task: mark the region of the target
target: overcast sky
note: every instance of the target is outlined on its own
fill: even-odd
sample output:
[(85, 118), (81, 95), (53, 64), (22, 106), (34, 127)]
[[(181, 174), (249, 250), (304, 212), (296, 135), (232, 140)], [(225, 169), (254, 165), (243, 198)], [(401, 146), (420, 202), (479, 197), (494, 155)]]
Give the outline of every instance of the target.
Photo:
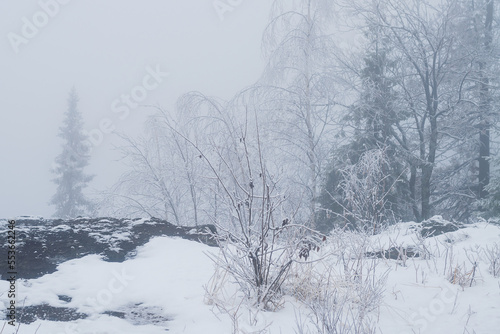
[[(231, 11), (219, 12), (215, 9), (213, 0), (83, 0), (33, 0), (0, 2), (0, 82), (1, 131), (0, 150), (3, 154), (0, 170), (0, 219), (24, 215), (39, 215), (50, 218), (55, 208), (47, 204), (55, 191), (50, 171), (55, 158), (61, 150), (62, 141), (57, 135), (66, 107), (68, 92), (74, 85), (80, 97), (79, 109), (83, 113), (86, 130), (95, 134), (103, 120), (120, 132), (135, 135), (142, 131), (144, 118), (154, 111), (146, 105), (159, 105), (171, 110), (177, 98), (188, 91), (197, 90), (206, 94), (226, 98), (257, 80), (264, 67), (260, 46), (262, 33), (269, 16), (270, 0), (221, 0), (218, 4), (230, 3), (235, 4)], [(120, 142), (113, 134), (103, 134), (102, 138), (96, 136), (91, 165), (87, 171), (97, 175), (89, 188), (100, 190), (112, 185), (123, 170), (117, 161), (118, 153), (111, 148)], [(136, 106), (134, 100), (126, 102), (123, 96), (135, 93), (137, 98), (145, 91), (148, 95), (141, 97), (140, 106)], [(148, 90), (141, 90), (148, 75), (146, 83)]]

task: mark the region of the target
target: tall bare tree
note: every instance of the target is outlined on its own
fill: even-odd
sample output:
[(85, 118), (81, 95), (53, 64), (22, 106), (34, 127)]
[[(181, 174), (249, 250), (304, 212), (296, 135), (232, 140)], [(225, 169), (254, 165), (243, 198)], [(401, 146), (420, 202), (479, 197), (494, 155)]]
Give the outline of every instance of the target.
[(407, 117), (394, 123), (391, 127), (391, 136), (398, 144), (399, 153), (407, 162), (410, 170), (409, 185), (414, 214), (418, 220), (429, 218), (433, 212), (433, 204), (432, 200), (434, 185), (433, 174), (437, 165), (447, 162), (449, 153), (460, 144), (460, 130), (466, 123), (456, 124), (463, 118), (459, 116), (464, 84), (470, 70), (470, 58), (466, 59), (457, 50), (460, 46), (457, 25), (462, 16), (461, 6), (456, 1), (444, 0), (437, 3), (417, 0), (403, 1), (395, 0), (383, 1), (375, 0), (368, 5), (364, 3), (354, 7), (357, 13), (361, 14), (368, 27), (375, 27), (397, 56), (398, 65), (395, 69), (395, 88), (400, 96), (398, 104), (401, 112), (409, 113)]
[(181, 131), (188, 138), (195, 128), (195, 124), (188, 124), (182, 119), (177, 119), (160, 110), (159, 112), (146, 123), (147, 134), (138, 139), (122, 136), (125, 144), (121, 149), (125, 160), (130, 168), (115, 185), (108, 197), (108, 205), (124, 214), (131, 215), (146, 215), (160, 217), (178, 225), (198, 225), (200, 221), (203, 201), (200, 185), (203, 184), (203, 177), (198, 156), (187, 144), (185, 140), (175, 131)]
[[(260, 113), (265, 112), (270, 125), (272, 136), (280, 149), (282, 163), (295, 171), (289, 175), (297, 187), (297, 194), (305, 194), (306, 198), (309, 224), (315, 225), (316, 202), (319, 192), (319, 186), (331, 144), (334, 115), (334, 102), (335, 92), (332, 71), (332, 55), (335, 51), (333, 39), (328, 30), (334, 2), (322, 0), (302, 0), (300, 1), (275, 1), (273, 5), (272, 17), (264, 33), (263, 46), (268, 58), (268, 63), (263, 78), (256, 86), (253, 92), (258, 101)], [(297, 165), (299, 169), (305, 172), (297, 172)]]
[(490, 138), (492, 115), (492, 96), (490, 84), (492, 83), (492, 68), (491, 64), (494, 59), (499, 57), (493, 54), (493, 50), (499, 51), (493, 45), (493, 38), (494, 0), (472, 0), (470, 5), (473, 15), (473, 22), (474, 32), (478, 42), (477, 47), (479, 51), (479, 56), (477, 61), (478, 71), (479, 97), (479, 166), (478, 176), (479, 186), (478, 194), (480, 199), (484, 199), (488, 194), (486, 188), (489, 183), (490, 177)]

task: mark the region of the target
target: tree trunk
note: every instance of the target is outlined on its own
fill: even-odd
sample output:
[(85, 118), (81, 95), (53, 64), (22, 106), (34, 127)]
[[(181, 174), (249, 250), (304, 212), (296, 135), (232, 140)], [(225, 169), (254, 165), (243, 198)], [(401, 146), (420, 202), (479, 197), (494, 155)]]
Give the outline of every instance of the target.
[[(488, 196), (488, 192), (485, 188), (489, 184), (490, 174), (490, 165), (489, 161), (490, 153), (490, 131), (491, 125), (489, 119), (489, 114), (491, 111), (491, 94), (489, 90), (489, 78), (487, 73), (488, 67), (484, 58), (479, 62), (480, 78), (480, 89), (479, 87), (480, 108), (479, 141), (480, 145), (479, 152), (479, 171), (478, 175), (479, 183), (479, 191), (478, 193), (480, 200)], [(481, 56), (489, 57), (491, 52), (492, 34), (492, 28), (494, 9), (494, 0), (488, 0), (486, 7), (486, 13), (484, 27), (484, 55)]]
[(483, 120), (480, 126), (480, 131), (479, 138), (480, 146), (479, 169), (479, 176), (478, 174), (479, 182), (479, 198), (482, 199), (486, 198), (488, 195), (488, 191), (484, 188), (489, 184), (490, 174), (490, 166), (489, 162), (490, 152), (490, 124), (488, 120)]
[(420, 220), (425, 220), (430, 218), (431, 214), (430, 195), (431, 197), (431, 179), (433, 167), (431, 166), (424, 166), (422, 168), (421, 191), (421, 211)]
[(410, 194), (412, 210), (416, 220), (419, 222), (422, 220), (421, 217), (420, 210), (419, 212), (416, 196), (416, 181), (417, 169), (415, 166), (411, 166), (410, 178), (409, 182)]

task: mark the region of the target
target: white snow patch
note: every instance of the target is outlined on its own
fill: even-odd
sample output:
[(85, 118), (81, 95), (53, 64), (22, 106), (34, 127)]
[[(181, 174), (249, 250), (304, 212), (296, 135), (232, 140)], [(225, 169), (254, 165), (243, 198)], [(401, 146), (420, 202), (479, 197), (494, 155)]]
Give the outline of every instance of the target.
[[(99, 255), (91, 255), (59, 264), (57, 272), (35, 279), (18, 281), (17, 290), (18, 296), (17, 305), (38, 305), (44, 303), (56, 307), (69, 307), (88, 314), (88, 318), (67, 323), (39, 320), (29, 325), (21, 324), (18, 334), (76, 334), (159, 334), (168, 329), (170, 333), (209, 334), (232, 333), (232, 323), (230, 318), (205, 302), (205, 287), (214, 273), (213, 263), (206, 257), (206, 252), (217, 254), (218, 250), (202, 244), (177, 238), (157, 237), (138, 249), (136, 256), (121, 263), (105, 262)], [(500, 227), (481, 222), (457, 231), (422, 240), (417, 239), (418, 228), (416, 223), (397, 224), (378, 236), (369, 237), (372, 250), (380, 250), (395, 246), (413, 246), (418, 243), (430, 251), (429, 257), (414, 258), (403, 261), (381, 259), (378, 272), (389, 271), (381, 306), (374, 312), (380, 331), (386, 334), (413, 333), (462, 333), (466, 330), (472, 333), (496, 333), (500, 325), (500, 278), (493, 277), (488, 270), (488, 262), (483, 251), (485, 247), (500, 243)], [(239, 320), (240, 329), (248, 333), (267, 327), (267, 333), (294, 333), (297, 315), (307, 321), (308, 310), (293, 297), (287, 296), (283, 308), (276, 312), (259, 312), (252, 310), (241, 314)], [(122, 319), (102, 313), (107, 311), (126, 312), (131, 306), (139, 304), (169, 319), (165, 324), (135, 324), (128, 319)], [(461, 269), (472, 278), (474, 260), (477, 264), (473, 286), (461, 286), (450, 281), (449, 273)], [(323, 255), (337, 252), (333, 247), (322, 247), (319, 254), (314, 253), (316, 259)], [(4, 292), (0, 297), (0, 304), (4, 310), (10, 301)], [(0, 291), (7, 291), (10, 283), (0, 280)], [(130, 237), (125, 233), (108, 236), (117, 240)], [(12, 334), (16, 330), (7, 325), (2, 334)], [(340, 268), (342, 262), (331, 260), (331, 264)], [(64, 295), (72, 298), (69, 302), (59, 299)], [(139, 224), (144, 221), (136, 221), (131, 224)]]

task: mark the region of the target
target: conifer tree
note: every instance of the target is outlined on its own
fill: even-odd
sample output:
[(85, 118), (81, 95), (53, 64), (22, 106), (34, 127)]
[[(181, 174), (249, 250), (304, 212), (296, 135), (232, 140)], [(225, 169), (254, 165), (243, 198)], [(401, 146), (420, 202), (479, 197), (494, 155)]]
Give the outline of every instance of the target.
[(83, 119), (81, 114), (78, 109), (78, 103), (79, 99), (75, 89), (73, 88), (69, 95), (68, 102), (68, 107), (59, 135), (64, 140), (62, 153), (56, 159), (56, 166), (52, 171), (56, 176), (52, 181), (58, 186), (55, 194), (52, 198), (50, 204), (55, 205), (56, 209), (54, 216), (62, 218), (72, 218), (89, 212), (92, 203), (84, 196), (83, 191), (93, 177), (84, 173), (84, 169), (89, 163), (90, 158), (88, 145), (86, 143), (87, 138), (83, 131)]

